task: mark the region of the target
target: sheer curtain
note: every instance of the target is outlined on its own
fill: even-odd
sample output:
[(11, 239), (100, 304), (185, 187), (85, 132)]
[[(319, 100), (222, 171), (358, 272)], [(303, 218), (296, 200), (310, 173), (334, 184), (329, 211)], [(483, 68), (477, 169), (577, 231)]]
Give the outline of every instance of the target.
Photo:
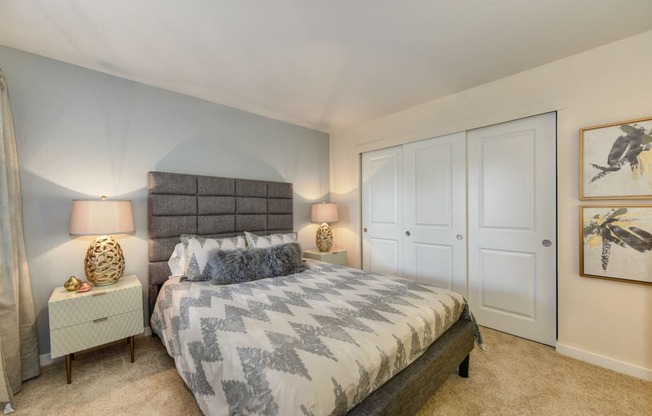
[(36, 376), (40, 373), (35, 314), (24, 241), (22, 207), (16, 144), (6, 79), (0, 69), (0, 293), (0, 372), (0, 402), (5, 410), (10, 410), (8, 403), (13, 403), (13, 395), (22, 389), (22, 381)]

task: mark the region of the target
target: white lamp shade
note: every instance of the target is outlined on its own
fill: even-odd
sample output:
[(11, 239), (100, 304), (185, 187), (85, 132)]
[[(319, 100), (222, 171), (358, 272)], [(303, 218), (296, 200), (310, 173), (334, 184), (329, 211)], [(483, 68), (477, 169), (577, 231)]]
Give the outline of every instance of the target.
[(317, 203), (311, 205), (311, 222), (320, 223), (332, 223), (338, 221), (338, 216), (337, 205), (334, 203)]
[(69, 232), (70, 235), (104, 235), (126, 233), (130, 233), (135, 231), (134, 220), (131, 201), (127, 200), (73, 200)]

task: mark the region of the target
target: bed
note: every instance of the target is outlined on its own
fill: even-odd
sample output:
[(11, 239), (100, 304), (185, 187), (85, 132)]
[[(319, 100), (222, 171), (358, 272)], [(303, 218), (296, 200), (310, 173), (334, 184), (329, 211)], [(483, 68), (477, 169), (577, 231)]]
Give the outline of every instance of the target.
[(149, 271), (149, 307), (153, 332), (158, 335), (175, 361), (179, 373), (193, 393), (200, 408), (205, 414), (408, 415), (415, 414), (450, 374), (459, 369), (459, 376), (468, 377), (470, 355), (478, 329), (463, 299), (458, 295), (395, 277), (366, 273), (356, 269), (309, 261), (302, 265), (306, 271), (281, 277), (272, 277), (234, 285), (219, 286), (206, 282), (191, 282), (170, 275), (168, 261), (183, 234), (217, 238), (237, 237), (248, 231), (261, 236), (293, 233), (293, 193), (291, 184), (285, 183), (158, 172), (149, 172), (148, 177)]

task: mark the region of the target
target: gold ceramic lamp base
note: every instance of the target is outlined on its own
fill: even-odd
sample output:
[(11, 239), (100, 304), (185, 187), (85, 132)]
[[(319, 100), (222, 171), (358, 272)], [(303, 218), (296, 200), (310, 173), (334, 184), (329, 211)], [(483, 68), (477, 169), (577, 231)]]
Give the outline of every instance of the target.
[(124, 256), (121, 248), (117, 241), (111, 236), (105, 235), (97, 238), (91, 244), (88, 249), (84, 263), (85, 265), (85, 273), (88, 280), (95, 286), (104, 286), (114, 284), (118, 281), (123, 274), (125, 267)]
[(326, 223), (322, 223), (319, 227), (317, 231), (316, 238), (316, 243), (317, 247), (321, 252), (325, 252), (329, 251), (332, 247), (333, 241), (333, 235), (330, 226)]

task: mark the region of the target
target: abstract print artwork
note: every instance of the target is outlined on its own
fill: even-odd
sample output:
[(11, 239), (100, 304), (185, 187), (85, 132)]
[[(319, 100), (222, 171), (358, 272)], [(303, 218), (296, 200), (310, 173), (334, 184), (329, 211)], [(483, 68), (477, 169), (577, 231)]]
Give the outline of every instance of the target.
[(584, 200), (597, 199), (631, 199), (652, 198), (652, 118), (647, 118), (580, 129), (581, 182), (580, 187), (580, 199)]
[(580, 275), (594, 277), (621, 279), (652, 284), (652, 205), (647, 206), (640, 205), (636, 206), (580, 206)]

